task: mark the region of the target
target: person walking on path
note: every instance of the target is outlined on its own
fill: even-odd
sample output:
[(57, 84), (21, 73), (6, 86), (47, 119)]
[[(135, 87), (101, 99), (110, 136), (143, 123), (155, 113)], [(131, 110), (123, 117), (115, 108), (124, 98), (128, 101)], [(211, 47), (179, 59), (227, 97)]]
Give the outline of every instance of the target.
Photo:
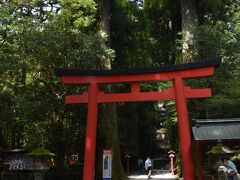
[(149, 179), (151, 179), (151, 175), (153, 166), (153, 161), (149, 158), (151, 157), (147, 157), (146, 161), (145, 162), (145, 168), (147, 172), (148, 178)]

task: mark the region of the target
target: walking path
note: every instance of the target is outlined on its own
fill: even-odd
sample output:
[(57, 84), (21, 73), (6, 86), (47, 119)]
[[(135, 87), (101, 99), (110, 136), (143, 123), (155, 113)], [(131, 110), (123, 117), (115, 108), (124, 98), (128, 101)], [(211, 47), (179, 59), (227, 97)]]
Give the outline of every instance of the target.
[[(163, 174), (159, 175), (152, 175), (151, 178), (157, 180), (176, 180), (177, 178), (177, 177), (170, 174)], [(133, 176), (128, 176), (128, 179), (131, 180), (147, 180), (147, 175), (131, 175)]]
[[(154, 180), (176, 180), (177, 178), (177, 176), (170, 174), (172, 173), (166, 172), (155, 172), (152, 176), (151, 174), (151, 178)], [(136, 174), (129, 175), (128, 178), (130, 180), (147, 180), (147, 175), (140, 174), (136, 173)]]

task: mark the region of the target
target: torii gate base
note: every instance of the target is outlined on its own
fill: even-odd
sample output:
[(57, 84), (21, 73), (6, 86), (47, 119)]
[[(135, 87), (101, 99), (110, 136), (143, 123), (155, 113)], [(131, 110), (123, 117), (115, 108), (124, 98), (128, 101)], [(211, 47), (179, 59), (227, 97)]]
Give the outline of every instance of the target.
[[(186, 101), (186, 99), (193, 98), (205, 98), (211, 96), (211, 89), (193, 89), (189, 88), (184, 85), (184, 80), (187, 79), (212, 76), (214, 72), (214, 67), (220, 64), (220, 58), (202, 61), (187, 64), (158, 68), (123, 71), (110, 70), (96, 71), (85, 71), (74, 69), (56, 69), (55, 74), (60, 76), (64, 85), (89, 84), (89, 91), (84, 93), (81, 95), (74, 95), (66, 96), (65, 101), (66, 104), (88, 103), (88, 109), (87, 126), (85, 150), (83, 180), (94, 180), (95, 159), (96, 141), (97, 120), (98, 114), (98, 103), (128, 102), (139, 101), (151, 101), (174, 100), (176, 101), (176, 107), (177, 113), (180, 142), (181, 157), (183, 166), (183, 174), (185, 180), (195, 180), (191, 148), (191, 140)], [(140, 83), (145, 82), (151, 82), (155, 81), (169, 81), (173, 82), (173, 87), (163, 92), (140, 92)], [(131, 84), (131, 93), (107, 94), (100, 91), (98, 87), (101, 84), (111, 84), (114, 83), (126, 83)]]

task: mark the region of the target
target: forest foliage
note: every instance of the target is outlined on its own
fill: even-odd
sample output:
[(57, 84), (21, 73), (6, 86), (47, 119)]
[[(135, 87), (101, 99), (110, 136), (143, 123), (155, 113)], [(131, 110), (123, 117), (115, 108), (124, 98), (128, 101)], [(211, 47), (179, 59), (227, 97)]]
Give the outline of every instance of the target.
[[(86, 105), (64, 105), (64, 96), (72, 93), (79, 94), (85, 91), (87, 87), (64, 87), (61, 83), (59, 78), (54, 75), (54, 68), (104, 69), (104, 59), (110, 59), (112, 69), (122, 69), (141, 68), (172, 65), (189, 61), (183, 54), (185, 33), (183, 33), (182, 22), (187, 22), (182, 15), (182, 7), (188, 6), (187, 2), (183, 0), (172, 1), (160, 0), (115, 0), (110, 3), (110, 46), (100, 34), (101, 0), (11, 0), (2, 0), (0, 4), (0, 149), (30, 148), (45, 147), (56, 154), (57, 163), (64, 164), (67, 156), (77, 152), (80, 156), (80, 161), (83, 161), (83, 157), (86, 127)], [(192, 61), (222, 56), (222, 63), (212, 78), (186, 82), (193, 87), (211, 87), (213, 91), (213, 97), (205, 100), (192, 100), (188, 102), (189, 120), (193, 118), (217, 118), (240, 117), (240, 70), (240, 10), (239, 1), (231, 0), (220, 1), (216, 0), (198, 1), (191, 0), (196, 10), (197, 23), (192, 26), (190, 32), (191, 42), (187, 42), (190, 49), (187, 53)], [(146, 102), (142, 103), (117, 103), (117, 124), (120, 147), (120, 154), (124, 162), (124, 153), (130, 152), (133, 158), (138, 158), (154, 152), (154, 140), (157, 126), (161, 123), (169, 130), (171, 148), (178, 148), (177, 120), (174, 102), (164, 102), (165, 113), (164, 117), (160, 117), (156, 102)], [(99, 147), (106, 137), (104, 133), (104, 106), (100, 105), (98, 132), (97, 140)], [(148, 92), (153, 89), (162, 90), (169, 88), (171, 84), (162, 83), (144, 84), (140, 88)], [(118, 85), (113, 91), (127, 91), (128, 85)]]

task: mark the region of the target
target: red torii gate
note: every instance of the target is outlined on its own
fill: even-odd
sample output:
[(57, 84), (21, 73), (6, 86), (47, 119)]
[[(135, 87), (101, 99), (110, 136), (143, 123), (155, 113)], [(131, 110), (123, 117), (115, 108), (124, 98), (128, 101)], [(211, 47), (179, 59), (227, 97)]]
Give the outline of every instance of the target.
[[(184, 85), (184, 79), (207, 77), (214, 75), (214, 67), (219, 65), (221, 60), (219, 57), (214, 59), (201, 61), (186, 64), (164, 67), (159, 67), (147, 69), (121, 70), (107, 70), (95, 71), (97, 70), (88, 71), (76, 69), (56, 69), (55, 74), (61, 77), (63, 84), (68, 85), (73, 85), (82, 84), (89, 85), (89, 90), (81, 95), (70, 95), (65, 97), (65, 104), (73, 104), (88, 103), (87, 126), (84, 161), (83, 180), (94, 180), (95, 158), (97, 121), (98, 113), (98, 103), (128, 102), (141, 101), (150, 101), (175, 100), (177, 113), (180, 142), (181, 157), (183, 166), (184, 180), (195, 180), (191, 148), (191, 137), (186, 103), (186, 99), (193, 98), (206, 98), (211, 96), (211, 88), (201, 89), (192, 89)], [(162, 92), (140, 92), (140, 83), (145, 82), (156, 82), (159, 81), (172, 81), (174, 87)], [(131, 84), (131, 92), (127, 93), (110, 94), (106, 94), (100, 91), (98, 86), (101, 84), (112, 84), (115, 83), (126, 83)]]

